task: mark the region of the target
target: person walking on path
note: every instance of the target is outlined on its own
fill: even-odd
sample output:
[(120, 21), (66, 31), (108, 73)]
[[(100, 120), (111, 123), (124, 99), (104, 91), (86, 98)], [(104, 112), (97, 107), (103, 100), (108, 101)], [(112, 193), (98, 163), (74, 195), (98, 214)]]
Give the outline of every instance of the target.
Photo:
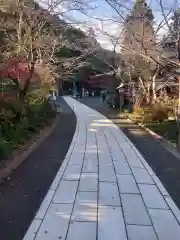
[(55, 111), (56, 109), (56, 92), (51, 90), (50, 92), (49, 90), (48, 99), (49, 103), (50, 102), (52, 106), (52, 110)]
[(104, 90), (102, 93), (102, 101), (105, 102), (106, 98), (106, 92)]

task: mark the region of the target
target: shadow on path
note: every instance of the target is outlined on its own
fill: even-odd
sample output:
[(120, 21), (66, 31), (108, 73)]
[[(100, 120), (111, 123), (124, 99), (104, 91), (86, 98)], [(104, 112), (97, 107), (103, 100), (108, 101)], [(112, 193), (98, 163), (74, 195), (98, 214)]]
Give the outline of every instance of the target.
[(131, 123), (126, 120), (121, 119), (119, 115), (119, 111), (112, 108), (107, 107), (107, 105), (102, 103), (101, 98), (85, 98), (81, 100), (81, 102), (94, 109), (98, 111), (105, 116), (113, 121), (125, 134), (129, 138), (144, 157), (148, 163), (162, 182), (165, 187), (180, 210), (180, 159), (176, 157), (161, 145), (160, 141), (156, 140), (147, 132), (137, 125), (133, 123)]
[(44, 140), (40, 146), (31, 154), (17, 170), (12, 173), (9, 180), (4, 181), (0, 187), (0, 239), (5, 240), (22, 240), (32, 220), (45, 196), (52, 182), (66, 155), (74, 133), (76, 124), (76, 117), (63, 99), (59, 99), (63, 112), (63, 113), (59, 123), (50, 136)]

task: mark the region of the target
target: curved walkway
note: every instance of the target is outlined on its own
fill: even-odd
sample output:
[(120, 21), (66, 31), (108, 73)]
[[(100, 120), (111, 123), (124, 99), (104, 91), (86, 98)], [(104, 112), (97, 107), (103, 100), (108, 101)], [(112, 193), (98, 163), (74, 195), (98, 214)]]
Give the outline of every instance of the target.
[(180, 232), (180, 212), (159, 180), (140, 153), (125, 135), (109, 120), (98, 112), (91, 109), (69, 97), (64, 98), (74, 111), (77, 117), (77, 124), (75, 134), (67, 155), (30, 227), (23, 240), (53, 240), (57, 239), (66, 240), (107, 240), (111, 239), (116, 240), (167, 240), (171, 239), (175, 240), (179, 240)]
[(28, 228), (48, 190), (66, 155), (72, 140), (76, 126), (76, 117), (72, 110), (62, 98), (58, 98), (58, 102), (60, 104), (64, 114), (60, 118), (57, 124), (49, 136), (46, 138), (38, 145), (18, 168), (13, 170), (8, 179), (5, 179), (0, 185), (0, 240), (22, 240)]

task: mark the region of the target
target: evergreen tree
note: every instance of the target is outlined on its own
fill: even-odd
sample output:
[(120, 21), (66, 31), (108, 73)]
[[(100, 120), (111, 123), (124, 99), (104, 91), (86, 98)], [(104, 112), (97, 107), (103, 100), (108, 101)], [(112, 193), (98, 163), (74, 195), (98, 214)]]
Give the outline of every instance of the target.
[(175, 12), (174, 13), (173, 17), (172, 18), (172, 25), (171, 23), (172, 34), (176, 41), (180, 36), (180, 8), (177, 8)]
[(138, 18), (143, 18), (143, 19), (145, 18), (149, 20), (150, 21), (151, 21), (155, 18), (154, 17), (152, 13), (152, 11), (147, 4), (145, 0), (136, 0), (136, 1), (133, 8), (132, 12), (132, 16)]
[[(154, 52), (155, 46), (156, 45), (155, 36), (153, 28), (153, 16), (152, 11), (147, 5), (145, 1), (146, 0), (136, 0), (135, 4), (132, 10), (131, 15), (127, 16), (124, 26), (124, 37), (122, 45), (125, 47), (121, 50), (125, 55), (129, 55), (128, 53), (131, 53), (130, 56), (135, 55), (145, 54), (147, 55), (149, 53)], [(132, 51), (136, 53), (132, 54)]]
[(147, 4), (145, 0), (136, 0), (130, 15), (127, 16), (124, 26), (124, 35), (122, 43), (122, 56), (125, 68), (132, 76), (131, 77), (137, 80), (137, 85), (139, 82), (138, 80), (140, 77), (143, 82), (145, 89), (148, 84), (150, 80), (155, 69), (155, 65), (150, 59), (151, 57), (155, 57), (156, 53), (156, 39), (153, 27), (153, 21), (154, 17), (153, 16), (152, 11)]

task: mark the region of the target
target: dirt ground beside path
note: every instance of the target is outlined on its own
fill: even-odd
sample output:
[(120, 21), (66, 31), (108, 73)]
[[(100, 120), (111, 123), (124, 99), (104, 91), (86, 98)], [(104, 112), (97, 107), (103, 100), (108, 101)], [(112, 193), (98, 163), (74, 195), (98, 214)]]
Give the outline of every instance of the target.
[(152, 168), (163, 184), (168, 191), (174, 201), (180, 210), (180, 159), (174, 155), (165, 148), (163, 146), (160, 141), (156, 140), (147, 132), (140, 127), (133, 123), (131, 123), (126, 120), (121, 119), (119, 115), (119, 111), (112, 108), (107, 107), (107, 105), (102, 103), (101, 99), (97, 97), (88, 97), (90, 98), (85, 98), (81, 100), (81, 102), (94, 109), (98, 111), (114, 122), (125, 134), (129, 138), (144, 157), (148, 163)]
[(62, 116), (57, 126), (53, 131), (29, 157), (24, 162), (18, 169), (11, 174), (9, 179), (3, 182), (0, 186), (0, 240), (22, 240), (31, 222), (47, 192), (69, 148), (76, 126), (76, 117), (63, 99), (59, 99), (63, 112)]

